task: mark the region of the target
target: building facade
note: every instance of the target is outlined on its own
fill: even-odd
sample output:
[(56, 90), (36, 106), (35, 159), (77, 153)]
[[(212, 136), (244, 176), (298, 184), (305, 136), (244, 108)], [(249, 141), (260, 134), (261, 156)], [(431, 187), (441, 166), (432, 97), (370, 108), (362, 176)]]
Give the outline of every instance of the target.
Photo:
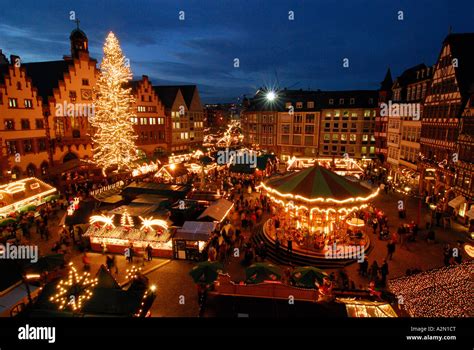
[(270, 102), (265, 100), (265, 92), (259, 92), (249, 103), (241, 117), (245, 145), (277, 153), (283, 162), (294, 156), (301, 157), (342, 157), (347, 153), (350, 157), (361, 158), (375, 158), (375, 144), (374, 131), (378, 91), (365, 90), (324, 92), (320, 91), (282, 90), (277, 93), (276, 101)]
[[(0, 115), (1, 123), (0, 136), (2, 149), (0, 161), (3, 177), (8, 180), (28, 175), (47, 175), (48, 170), (71, 160), (92, 158), (91, 126), (89, 122), (94, 116), (94, 88), (99, 73), (96, 60), (90, 57), (88, 39), (85, 33), (78, 28), (71, 31), (70, 38), (71, 53), (61, 60), (29, 63), (22, 63), (18, 56), (12, 56), (10, 62), (0, 50)], [(180, 151), (198, 147), (202, 144), (204, 129), (204, 114), (197, 85), (189, 85), (162, 87), (154, 87), (146, 75), (139, 79), (130, 83), (134, 97), (137, 117), (132, 120), (137, 136), (137, 152), (151, 156), (157, 153)]]
[(132, 92), (135, 98), (136, 117), (132, 118), (134, 129), (138, 137), (136, 142), (137, 148), (147, 155), (154, 154), (160, 154), (166, 151), (167, 147), (166, 140), (166, 130), (170, 126), (169, 118), (166, 118), (165, 112), (165, 108), (159, 97), (156, 93), (148, 77), (144, 75), (141, 80), (136, 80), (131, 82)]
[[(388, 151), (387, 140), (388, 118), (387, 116), (383, 116), (377, 113), (375, 120), (374, 137), (375, 135), (375, 148), (376, 154), (381, 163), (385, 163), (387, 159)], [(392, 88), (393, 82), (390, 69), (388, 69), (384, 79), (381, 83), (381, 85), (378, 96), (379, 112), (380, 110), (380, 105), (384, 103), (388, 103), (392, 96)]]
[(322, 106), (321, 115), (320, 139), (319, 154), (323, 156), (338, 157), (342, 157), (346, 154), (351, 158), (361, 159), (364, 158), (375, 158), (376, 154), (375, 149), (375, 120), (377, 113), (377, 104), (378, 92), (369, 90), (356, 90), (354, 91), (328, 92), (321, 94), (320, 98)]
[(419, 183), (418, 164), (420, 149), (421, 121), (423, 110), (424, 101), (431, 80), (432, 68), (424, 64), (420, 64), (404, 71), (395, 81), (392, 88), (392, 98), (387, 106), (388, 110), (387, 137), (387, 164), (390, 168), (389, 173), (395, 183), (403, 183), (403, 187), (408, 186), (415, 186)]
[(20, 63), (19, 57), (11, 56), (10, 63), (4, 56), (0, 68), (0, 134), (2, 161), (2, 175), (4, 180), (17, 179), (23, 174), (30, 176), (39, 176), (46, 173), (49, 165), (48, 143), (45, 124), (43, 116), (42, 101), (37, 90), (33, 85), (31, 79), (27, 76), (25, 68)]
[[(431, 86), (425, 100), (420, 143), (421, 147), (421, 165), (422, 169), (420, 190), (430, 194), (434, 194), (446, 210), (448, 202), (456, 196), (454, 189), (456, 176), (455, 165), (459, 159), (458, 148), (458, 139), (465, 115), (464, 111), (469, 101), (474, 81), (474, 75), (471, 63), (474, 59), (474, 32), (465, 34), (449, 34), (443, 42), (442, 48), (434, 68)], [(459, 145), (464, 145), (463, 136)]]
[(181, 152), (187, 152), (194, 148), (202, 145), (204, 134), (204, 113), (202, 104), (200, 100), (198, 89), (196, 85), (186, 85), (182, 86), (155, 86), (153, 87), (163, 104), (166, 117), (170, 120), (166, 135), (167, 149), (170, 153)]

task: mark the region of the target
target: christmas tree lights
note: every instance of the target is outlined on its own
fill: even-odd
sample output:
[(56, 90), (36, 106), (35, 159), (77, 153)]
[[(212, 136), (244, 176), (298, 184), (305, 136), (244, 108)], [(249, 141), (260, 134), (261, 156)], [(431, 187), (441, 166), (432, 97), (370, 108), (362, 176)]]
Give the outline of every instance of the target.
[(90, 119), (94, 132), (92, 138), (93, 144), (94, 162), (102, 169), (104, 176), (109, 168), (117, 166), (117, 171), (130, 171), (136, 156), (135, 140), (137, 139), (131, 118), (135, 116), (133, 107), (134, 99), (131, 93), (131, 88), (126, 88), (127, 84), (132, 77), (132, 73), (123, 54), (118, 40), (111, 31), (107, 36), (104, 48), (104, 57), (100, 67), (101, 71), (98, 78), (95, 90), (95, 117)]

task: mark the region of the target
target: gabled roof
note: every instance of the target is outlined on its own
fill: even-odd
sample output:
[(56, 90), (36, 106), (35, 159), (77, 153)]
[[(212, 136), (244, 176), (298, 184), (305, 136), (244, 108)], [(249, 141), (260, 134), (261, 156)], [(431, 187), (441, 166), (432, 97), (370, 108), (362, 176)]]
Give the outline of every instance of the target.
[(395, 81), (394, 84), (397, 87), (404, 87), (417, 81), (428, 79), (431, 74), (431, 72), (429, 76), (424, 74), (423, 79), (420, 74), (417, 78), (417, 72), (422, 70), (426, 70), (428, 67), (423, 63), (406, 69)]
[(196, 85), (181, 85), (179, 87), (184, 99), (187, 106), (189, 109), (191, 106), (191, 105), (195, 90), (196, 90)]
[(21, 64), (26, 69), (27, 75), (32, 81), (33, 86), (37, 88), (39, 96), (43, 98), (43, 103), (47, 102), (49, 96), (53, 96), (53, 90), (59, 87), (59, 82), (64, 80), (64, 74), (69, 71), (69, 66), (71, 61), (59, 60), (61, 61), (53, 61), (29, 63)]
[(0, 84), (3, 84), (5, 81), (5, 76), (9, 75), (9, 69), (10, 65), (8, 64), (0, 64)]
[(471, 63), (474, 62), (474, 33), (457, 33), (448, 35), (443, 42), (450, 45), (452, 57), (458, 59), (458, 67), (455, 67), (456, 78), (464, 101), (466, 100), (468, 94), (474, 91), (474, 65)]
[(167, 108), (172, 108), (173, 105), (176, 98), (176, 96), (179, 90), (179, 87), (175, 86), (153, 86), (153, 88), (161, 101), (162, 101), (166, 109)]
[(381, 83), (381, 91), (390, 91), (392, 87), (393, 82), (390, 68), (388, 68), (384, 79)]
[(153, 86), (156, 92), (160, 99), (164, 104), (166, 108), (171, 108), (176, 98), (178, 91), (181, 91), (187, 107), (189, 109), (191, 105), (194, 94), (197, 87), (196, 85), (169, 85), (165, 86)]

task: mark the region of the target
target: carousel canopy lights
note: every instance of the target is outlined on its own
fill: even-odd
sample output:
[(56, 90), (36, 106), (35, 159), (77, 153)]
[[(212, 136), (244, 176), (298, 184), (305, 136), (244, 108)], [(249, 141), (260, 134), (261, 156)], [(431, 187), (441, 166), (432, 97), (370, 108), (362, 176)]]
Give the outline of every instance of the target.
[(261, 183), (261, 187), (271, 194), (288, 201), (294, 200), (309, 203), (331, 203), (340, 204), (360, 202), (366, 202), (378, 195), (379, 189), (373, 192), (357, 183), (348, 180), (319, 165), (316, 165), (309, 168), (273, 179), (269, 180), (265, 183)]

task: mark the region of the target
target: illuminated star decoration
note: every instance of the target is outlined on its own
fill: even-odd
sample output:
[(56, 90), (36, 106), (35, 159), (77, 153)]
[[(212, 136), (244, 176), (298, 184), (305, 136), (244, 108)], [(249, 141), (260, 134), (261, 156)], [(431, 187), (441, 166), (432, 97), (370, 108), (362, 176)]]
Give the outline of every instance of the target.
[(57, 293), (49, 299), (50, 301), (59, 305), (59, 310), (63, 310), (66, 308), (70, 308), (73, 312), (81, 309), (84, 302), (88, 300), (92, 297), (92, 290), (97, 284), (97, 278), (90, 278), (90, 272), (84, 272), (81, 276), (71, 262), (69, 265), (70, 267), (67, 279), (61, 280), (57, 286)]
[(100, 222), (104, 223), (104, 226), (110, 226), (115, 229), (115, 225), (113, 223), (113, 215), (108, 217), (104, 215), (95, 215), (90, 217), (90, 223), (92, 224)]
[(159, 219), (154, 219), (153, 217), (145, 218), (139, 217), (142, 221), (141, 231), (142, 230), (147, 229), (153, 229), (152, 226), (158, 226), (166, 230), (167, 228), (168, 230), (168, 226), (166, 221)]

